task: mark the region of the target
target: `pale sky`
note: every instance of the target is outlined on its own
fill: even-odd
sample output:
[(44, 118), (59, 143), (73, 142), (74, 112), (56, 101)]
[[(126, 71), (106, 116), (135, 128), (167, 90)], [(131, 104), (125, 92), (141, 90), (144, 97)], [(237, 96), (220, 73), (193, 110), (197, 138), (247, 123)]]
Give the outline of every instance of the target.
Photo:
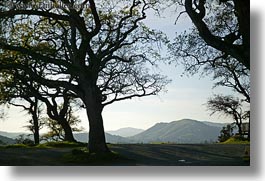
[[(232, 123), (232, 119), (218, 116), (218, 115), (210, 116), (204, 104), (208, 101), (206, 100), (215, 93), (232, 94), (230, 90), (225, 88), (221, 88), (212, 90), (213, 83), (210, 77), (199, 78), (199, 74), (191, 77), (181, 76), (183, 72), (182, 66), (175, 67), (175, 65), (167, 65), (163, 64), (159, 67), (163, 74), (168, 76), (172, 81), (167, 87), (167, 93), (162, 92), (159, 96), (155, 96), (132, 99), (114, 103), (106, 107), (103, 112), (103, 115), (105, 130), (114, 130), (125, 127), (130, 127), (146, 129), (159, 122), (169, 122), (182, 119), (187, 118), (203, 121)], [(171, 11), (167, 11), (163, 16), (167, 18), (159, 18), (155, 16), (149, 16), (145, 23), (152, 28), (159, 29), (163, 31), (172, 39), (177, 31), (180, 32), (191, 26), (190, 21), (184, 14), (176, 25), (174, 24), (177, 14), (172, 13)], [(12, 108), (9, 110), (5, 109), (9, 116), (4, 120), (0, 120), (0, 131), (17, 132), (22, 132), (27, 131), (23, 127), (29, 118), (20, 108)], [(88, 123), (85, 111), (79, 111), (75, 113), (82, 119), (82, 126), (88, 131)]]

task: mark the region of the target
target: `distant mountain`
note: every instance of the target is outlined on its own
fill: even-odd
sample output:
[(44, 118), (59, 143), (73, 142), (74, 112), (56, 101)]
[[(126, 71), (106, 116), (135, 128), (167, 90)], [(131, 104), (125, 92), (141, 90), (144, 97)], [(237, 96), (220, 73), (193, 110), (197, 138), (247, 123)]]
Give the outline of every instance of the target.
[(201, 123), (203, 123), (210, 126), (218, 127), (222, 128), (228, 124), (226, 123), (216, 123), (212, 122), (204, 121)]
[(143, 129), (132, 128), (130, 127), (125, 127), (127, 128), (123, 128), (113, 131), (105, 131), (108, 133), (112, 135), (115, 135), (124, 137), (128, 137), (136, 135), (144, 131)]
[(188, 119), (182, 119), (184, 120), (175, 121), (168, 123), (160, 123), (156, 124), (152, 127), (141, 133), (131, 137), (129, 137), (130, 139), (140, 143), (162, 142), (185, 143), (198, 143), (213, 142), (217, 141), (220, 130), (221, 130), (220, 125), (218, 126), (211, 126), (205, 123), (199, 121)]
[(0, 131), (0, 135), (10, 138), (15, 139), (16, 138), (20, 135), (27, 135), (27, 133), (17, 132), (6, 132)]
[[(133, 141), (126, 138), (120, 136), (112, 135), (108, 133), (105, 133), (106, 141), (106, 142), (111, 143), (130, 143)], [(88, 133), (77, 133), (75, 134), (74, 135), (74, 136), (77, 141), (84, 142), (88, 142)]]
[(15, 144), (15, 140), (4, 136), (0, 135), (0, 145), (6, 145)]

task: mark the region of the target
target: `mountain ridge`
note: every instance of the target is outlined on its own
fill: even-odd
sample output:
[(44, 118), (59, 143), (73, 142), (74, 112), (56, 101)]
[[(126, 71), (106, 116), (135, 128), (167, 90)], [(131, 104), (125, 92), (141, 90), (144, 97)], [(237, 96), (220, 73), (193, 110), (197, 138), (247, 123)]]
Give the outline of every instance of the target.
[[(223, 123), (218, 123), (202, 121), (199, 121), (191, 119), (184, 119), (175, 121), (167, 122), (163, 122), (157, 123), (153, 126), (145, 130), (140, 129), (136, 128), (131, 128), (129, 127), (123, 128), (113, 131), (106, 131), (105, 135), (106, 137), (106, 142), (111, 143), (144, 143), (165, 142), (186, 144), (199, 143), (209, 143), (216, 142), (220, 133), (220, 131), (225, 124)], [(81, 142), (88, 142), (88, 133), (74, 133), (74, 137)], [(24, 133), (12, 133), (4, 132), (0, 131), (0, 136), (1, 135), (6, 137), (14, 139), (14, 137)], [(119, 134), (128, 134), (128, 132), (126, 133), (126, 130), (129, 131), (133, 130), (130, 134), (135, 134), (132, 136), (126, 136), (128, 137), (117, 135)], [(140, 132), (136, 135), (135, 132)], [(113, 134), (109, 133), (112, 132)]]
[(4, 145), (15, 144), (15, 140), (11, 138), (4, 136), (0, 135), (0, 145)]
[(183, 143), (195, 143), (212, 142), (216, 142), (218, 138), (221, 128), (216, 126), (211, 126), (204, 123), (200, 121), (189, 119), (181, 119), (183, 120), (174, 121), (167, 123), (158, 123), (141, 133), (134, 136), (130, 137), (129, 138), (138, 142), (146, 143), (157, 142), (162, 142)]
[(124, 127), (126, 128), (122, 128), (115, 130), (105, 131), (108, 133), (112, 135), (115, 135), (124, 137), (128, 137), (133, 136), (140, 133), (144, 131), (144, 129), (135, 128), (129, 127)]

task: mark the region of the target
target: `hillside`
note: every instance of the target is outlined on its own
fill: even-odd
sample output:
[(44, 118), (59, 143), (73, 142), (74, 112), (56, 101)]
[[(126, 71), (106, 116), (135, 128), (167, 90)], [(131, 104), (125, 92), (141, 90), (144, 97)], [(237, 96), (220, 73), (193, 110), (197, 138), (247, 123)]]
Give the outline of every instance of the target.
[(201, 123), (203, 123), (210, 126), (218, 127), (222, 128), (228, 124), (226, 123), (217, 123), (204, 121)]
[(4, 145), (15, 144), (15, 140), (12, 139), (4, 136), (0, 135), (0, 145)]
[[(120, 136), (112, 135), (108, 133), (106, 133), (105, 132), (106, 142), (111, 143), (129, 143), (132, 141), (128, 139)], [(87, 144), (88, 140), (88, 133), (78, 133), (74, 134), (75, 139), (80, 142), (86, 142)]]
[(28, 133), (16, 132), (8, 132), (0, 131), (0, 135), (10, 138), (15, 139), (16, 138), (20, 135), (25, 135)]
[(105, 131), (108, 133), (112, 135), (122, 136), (123, 137), (128, 137), (136, 135), (144, 131), (143, 129), (140, 129), (128, 127), (127, 128), (123, 128), (113, 131)]
[(213, 142), (217, 141), (219, 133), (221, 128), (216, 126), (211, 126), (201, 122), (189, 119), (182, 119), (184, 120), (169, 122), (171, 123), (159, 123), (155, 125), (147, 130), (137, 135), (131, 137), (129, 138), (139, 143), (163, 142), (182, 143), (198, 143)]

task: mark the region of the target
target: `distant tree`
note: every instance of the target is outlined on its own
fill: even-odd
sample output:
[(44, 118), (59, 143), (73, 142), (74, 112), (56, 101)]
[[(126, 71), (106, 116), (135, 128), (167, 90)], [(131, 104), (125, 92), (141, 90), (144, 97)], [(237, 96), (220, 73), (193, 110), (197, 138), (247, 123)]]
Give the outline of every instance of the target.
[(22, 134), (18, 136), (15, 140), (17, 144), (21, 144), (30, 145), (30, 146), (34, 145), (35, 142), (31, 139), (30, 139), (29, 135), (26, 135)]
[(218, 137), (218, 141), (220, 142), (224, 142), (229, 139), (232, 135), (233, 127), (233, 126), (229, 124), (225, 126), (224, 126), (220, 132), (220, 136)]
[[(50, 118), (46, 118), (45, 124), (49, 131), (43, 135), (42, 135), (41, 139), (47, 141), (69, 141), (69, 139), (65, 136), (67, 136), (65, 133), (65, 128), (64, 130), (62, 124), (59, 124), (59, 122)], [(68, 124), (72, 129), (75, 132), (80, 132), (84, 130), (84, 128), (80, 127), (78, 127), (78, 125), (81, 121), (78, 117), (74, 115), (74, 112), (71, 106), (69, 106), (65, 118)], [(63, 106), (62, 104), (61, 107)]]
[[(28, 89), (14, 76), (10, 75), (10, 71), (0, 71), (0, 104), (5, 105), (3, 104), (8, 104), (14, 106), (23, 108), (31, 117), (31, 119), (27, 122), (31, 123), (25, 127), (33, 133), (34, 139), (35, 144), (39, 144), (40, 140), (39, 137), (39, 132), (42, 127), (43, 123), (41, 121), (42, 109), (42, 105), (40, 101), (34, 96), (30, 93)], [(32, 81), (29, 81), (28, 84), (32, 84)], [(38, 86), (34, 88), (37, 89), (41, 88)]]
[[(165, 36), (161, 33), (150, 29), (143, 24), (148, 10), (155, 9), (159, 1), (147, 0), (148, 1), (136, 0), (120, 1), (116, 0), (98, 1), (91, 0), (77, 1), (64, 0), (66, 1), (60, 1), (64, 8), (52, 8), (33, 6), (26, 9), (19, 9), (19, 6), (7, 6), (10, 1), (0, 4), (0, 20), (6, 24), (2, 31), (0, 46), (0, 51), (4, 53), (0, 58), (0, 69), (14, 69), (35, 81), (50, 88), (56, 88), (60, 87), (68, 90), (72, 92), (83, 101), (86, 109), (89, 122), (89, 151), (97, 153), (109, 152), (105, 138), (102, 113), (104, 107), (115, 102), (136, 97), (141, 97), (155, 95), (163, 89), (168, 82), (165, 77), (155, 73), (147, 68), (156, 64), (156, 61), (160, 59), (158, 52), (160, 43), (167, 43)], [(58, 1), (49, 0), (48, 2), (58, 5)], [(78, 4), (84, 5), (78, 9), (73, 7)], [(11, 2), (16, 5), (17, 1), (13, 0)], [(30, 3), (39, 3), (35, 0)], [(42, 71), (44, 66), (45, 72)]]
[(207, 103), (207, 105), (208, 109), (212, 111), (212, 114), (216, 113), (220, 113), (226, 116), (228, 116), (232, 117), (236, 124), (238, 128), (239, 135), (242, 136), (242, 122), (245, 118), (245, 115), (249, 113), (249, 111), (243, 111), (241, 102), (237, 99), (231, 96), (215, 95), (214, 97), (209, 99)]
[(4, 119), (5, 115), (4, 110), (2, 108), (0, 111), (0, 119)]
[(6, 143), (1, 140), (0, 141), (0, 145), (5, 145)]
[[(60, 137), (62, 137), (64, 141), (75, 142), (77, 142), (76, 141), (73, 135), (73, 131), (76, 131), (77, 128), (71, 126), (75, 126), (77, 123), (81, 122), (78, 118), (73, 115), (72, 105), (70, 105), (71, 103), (71, 99), (65, 90), (63, 91), (61, 97), (59, 96), (60, 92), (59, 90), (54, 94), (50, 95), (51, 101), (48, 100), (50, 99), (44, 98), (43, 100), (45, 103), (47, 108), (47, 112), (49, 117), (48, 121), (45, 125), (52, 129), (53, 130), (57, 127), (59, 128), (58, 132), (63, 134), (61, 135), (64, 135)], [(56, 101), (56, 98), (62, 101), (61, 106), (58, 102), (60, 101)], [(55, 125), (57, 124), (58, 126)]]
[(61, 90), (60, 88), (54, 89), (49, 89), (48, 87), (42, 86), (42, 90), (36, 90), (34, 86), (28, 85), (26, 81), (24, 83), (30, 90), (31, 94), (32, 94), (45, 104), (47, 112), (47, 114), (51, 120), (55, 121), (60, 125), (63, 130), (64, 136), (64, 141), (75, 142), (77, 141), (74, 138), (72, 129), (67, 119), (68, 115), (68, 111), (72, 110), (71, 106), (70, 104), (74, 102), (72, 96), (68, 90)]

